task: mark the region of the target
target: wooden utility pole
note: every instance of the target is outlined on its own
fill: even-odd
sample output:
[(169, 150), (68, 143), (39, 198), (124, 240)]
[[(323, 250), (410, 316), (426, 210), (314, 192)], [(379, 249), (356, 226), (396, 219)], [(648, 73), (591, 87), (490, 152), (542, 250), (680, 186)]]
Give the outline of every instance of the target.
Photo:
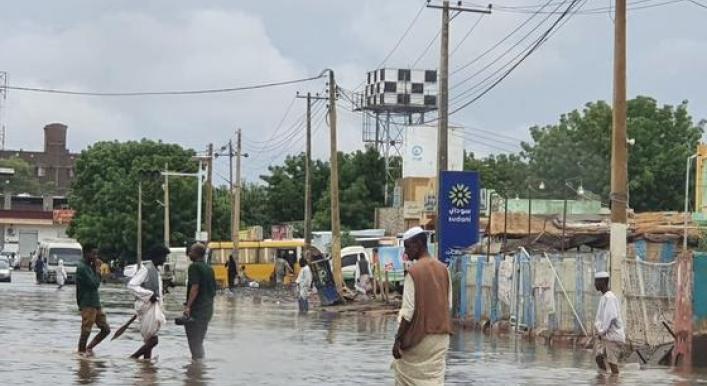
[(167, 173), (168, 171), (168, 163), (165, 163), (164, 176), (164, 186), (163, 184), (164, 197), (164, 246), (168, 248), (170, 247), (170, 217), (169, 194), (169, 177)]
[(211, 241), (212, 237), (213, 199), (213, 185), (212, 181), (213, 158), (214, 154), (213, 149), (213, 144), (210, 143), (208, 146), (206, 163), (208, 168), (207, 172), (206, 191), (206, 223), (207, 241)]
[(611, 217), (610, 240), (610, 283), (611, 289), (621, 300), (623, 291), (622, 284), (622, 269), (623, 261), (626, 256), (627, 220), (628, 197), (627, 192), (628, 181), (627, 162), (626, 117), (627, 112), (626, 89), (626, 0), (616, 0), (614, 47), (614, 79), (612, 141), (611, 176)]
[(438, 104), (437, 167), (436, 186), (437, 194), (437, 209), (436, 234), (438, 246), (442, 235), (439, 233), (441, 216), (439, 212), (440, 207), (439, 202), (443, 196), (441, 190), (441, 174), (448, 169), (448, 107), (449, 53), (449, 28), (450, 18), (449, 11), (482, 13), (490, 14), (492, 9), (475, 9), (458, 6), (450, 6), (449, 1), (444, 0), (441, 6), (428, 4), (428, 8), (442, 9), (442, 19), (440, 51), (440, 61), (438, 89)]
[(330, 136), (330, 149), (331, 153), (330, 166), (331, 171), (330, 178), (331, 218), (332, 237), (331, 248), (331, 256), (333, 263), (333, 272), (334, 280), (338, 289), (343, 287), (342, 265), (341, 258), (341, 244), (339, 201), (338, 170), (337, 129), (336, 105), (337, 89), (335, 81), (334, 70), (329, 70), (329, 114)]
[(305, 209), (304, 213), (305, 217), (304, 222), (304, 227), (305, 249), (304, 256), (309, 262), (311, 259), (310, 252), (312, 236), (312, 199), (311, 170), (312, 166), (311, 157), (311, 115), (312, 101), (327, 100), (328, 98), (319, 96), (319, 94), (313, 97), (309, 91), (306, 96), (301, 96), (298, 91), (296, 98), (306, 98), (307, 103), (306, 112), (306, 137), (305, 170)]

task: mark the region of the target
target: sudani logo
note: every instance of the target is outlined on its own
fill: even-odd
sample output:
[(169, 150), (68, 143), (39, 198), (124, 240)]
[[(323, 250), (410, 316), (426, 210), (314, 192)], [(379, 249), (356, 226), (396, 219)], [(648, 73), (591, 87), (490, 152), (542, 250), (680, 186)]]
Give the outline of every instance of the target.
[(414, 157), (418, 157), (422, 155), (423, 151), (423, 150), (422, 146), (416, 145), (414, 146), (413, 146), (411, 150), (412, 154)]
[(454, 206), (461, 208), (468, 206), (471, 200), (471, 191), (469, 187), (463, 184), (457, 184), (452, 187), (449, 193), (449, 198)]

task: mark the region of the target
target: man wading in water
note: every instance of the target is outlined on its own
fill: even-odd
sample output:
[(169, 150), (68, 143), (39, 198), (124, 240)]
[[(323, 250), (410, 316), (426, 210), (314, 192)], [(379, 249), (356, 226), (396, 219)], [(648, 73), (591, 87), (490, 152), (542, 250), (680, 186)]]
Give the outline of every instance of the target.
[(170, 252), (166, 247), (161, 246), (150, 249), (147, 254), (145, 260), (131, 279), (128, 284), (128, 288), (136, 298), (135, 305), (135, 310), (140, 322), (140, 331), (144, 341), (144, 345), (130, 357), (137, 359), (141, 357), (145, 359), (151, 359), (152, 355), (152, 350), (158, 345), (158, 333), (161, 327), (166, 323), (166, 319), (162, 309), (162, 296), (163, 292), (162, 281), (158, 268), (164, 264), (166, 257)]
[(395, 360), (391, 366), (395, 373), (396, 385), (443, 385), (445, 376), (445, 362), (450, 340), (451, 328), (450, 312), (451, 308), (451, 283), (449, 274), (445, 265), (429, 255), (427, 248), (427, 235), (421, 227), (413, 227), (403, 235), (405, 252), (410, 259), (416, 262), (410, 269), (404, 280), (403, 302), (398, 317), (400, 324), (392, 351)]
[[(101, 281), (98, 271), (101, 262), (97, 257), (97, 248), (90, 246), (84, 246), (84, 260), (78, 263), (76, 273), (76, 294), (77, 302), (82, 318), (81, 333), (78, 345), (78, 350), (79, 354), (92, 354), (92, 349), (102, 341), (109, 335), (110, 331), (106, 316), (102, 309), (98, 291)], [(94, 324), (100, 328), (100, 332), (94, 338), (88, 346), (86, 345)]]
[(609, 290), (609, 274), (606, 272), (598, 272), (595, 276), (595, 288), (603, 294), (599, 302), (595, 322), (595, 327), (597, 338), (595, 345), (595, 357), (598, 368), (602, 371), (607, 371), (607, 362), (613, 374), (619, 374), (618, 362), (625, 340), (625, 336), (621, 314), (620, 302), (613, 292)]

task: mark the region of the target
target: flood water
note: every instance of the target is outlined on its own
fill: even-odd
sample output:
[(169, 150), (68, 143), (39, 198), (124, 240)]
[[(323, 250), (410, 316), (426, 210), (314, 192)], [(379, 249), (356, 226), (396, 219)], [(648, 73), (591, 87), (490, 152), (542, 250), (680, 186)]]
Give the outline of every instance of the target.
[[(173, 324), (173, 319), (180, 314), (184, 297), (184, 288), (176, 288), (165, 298), (169, 323), (161, 332), (157, 359), (150, 362), (126, 359), (142, 343), (138, 332), (133, 326), (117, 341), (106, 340), (96, 348), (95, 358), (83, 359), (75, 354), (81, 319), (75, 303), (75, 287), (70, 285), (58, 292), (55, 285), (36, 285), (30, 272), (14, 272), (12, 284), (0, 283), (0, 384), (13, 385), (75, 384), (122, 385), (393, 385), (390, 349), (397, 326), (393, 317), (332, 314), (313, 312), (305, 316), (298, 315), (294, 298), (289, 297), (278, 303), (274, 293), (268, 290), (242, 289), (234, 296), (220, 295), (215, 302), (215, 313), (206, 338), (207, 360), (192, 365), (183, 328)], [(625, 369), (618, 379), (598, 377), (589, 351), (554, 348), (530, 344), (514, 337), (491, 337), (472, 331), (459, 331), (452, 337), (447, 368), (447, 384), (558, 384), (662, 384), (681, 385), (707, 383), (705, 374), (678, 375), (662, 369), (640, 370), (636, 368)], [(114, 331), (132, 316), (132, 300), (124, 287), (119, 285), (102, 285), (101, 298)]]

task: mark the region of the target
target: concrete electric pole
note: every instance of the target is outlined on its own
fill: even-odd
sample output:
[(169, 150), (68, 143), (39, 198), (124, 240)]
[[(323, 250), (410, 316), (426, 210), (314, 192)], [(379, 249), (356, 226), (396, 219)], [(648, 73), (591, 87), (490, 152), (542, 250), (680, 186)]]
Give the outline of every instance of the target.
[(168, 171), (168, 163), (165, 163), (163, 188), (164, 194), (164, 246), (168, 248), (170, 247), (170, 217), (169, 194), (169, 177), (167, 173)]
[(241, 157), (248, 157), (248, 154), (242, 153), (242, 131), (240, 128), (236, 130), (236, 150), (234, 155), (236, 158), (236, 162), (235, 179), (232, 183), (233, 202), (232, 209), (232, 239), (233, 247), (232, 254), (237, 263), (238, 262), (239, 254), (240, 209), (241, 177)]
[(306, 96), (301, 96), (298, 91), (296, 98), (306, 98), (307, 103), (306, 112), (306, 141), (305, 164), (305, 193), (304, 228), (305, 248), (304, 257), (309, 261), (311, 260), (310, 251), (312, 236), (312, 196), (311, 169), (312, 165), (311, 158), (311, 115), (312, 101), (327, 100), (328, 98), (319, 96), (319, 94), (313, 96), (308, 92)]
[(339, 290), (343, 287), (342, 265), (341, 258), (341, 241), (340, 222), (339, 201), (338, 168), (337, 133), (336, 101), (337, 97), (337, 89), (334, 71), (329, 69), (329, 115), (330, 137), (330, 149), (331, 153), (330, 164), (331, 173), (330, 178), (331, 218), (332, 237), (331, 248), (331, 256), (333, 264), (333, 274), (336, 285)]
[(611, 217), (610, 240), (610, 288), (621, 299), (623, 294), (622, 281), (622, 267), (627, 249), (627, 217), (628, 201), (627, 188), (628, 187), (626, 125), (627, 104), (626, 97), (626, 0), (616, 0), (614, 43), (614, 79), (612, 141), (611, 176)]

